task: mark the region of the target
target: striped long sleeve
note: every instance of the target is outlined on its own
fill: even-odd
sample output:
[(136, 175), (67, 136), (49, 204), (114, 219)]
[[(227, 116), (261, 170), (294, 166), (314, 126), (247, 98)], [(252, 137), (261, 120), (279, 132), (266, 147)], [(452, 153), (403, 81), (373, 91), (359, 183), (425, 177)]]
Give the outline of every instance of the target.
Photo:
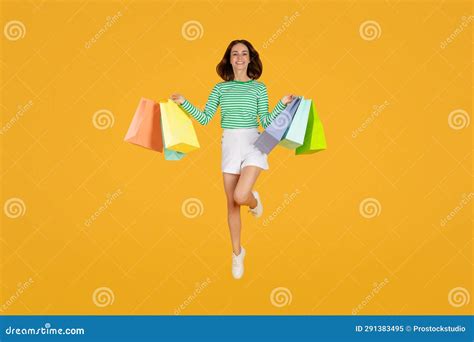
[(206, 103), (204, 111), (202, 111), (197, 108), (186, 99), (181, 106), (187, 112), (191, 115), (202, 125), (207, 125), (211, 120), (215, 114), (219, 105), (220, 101), (220, 91), (218, 85), (216, 85), (211, 92)]
[(181, 107), (193, 117), (202, 125), (208, 124), (215, 114), (219, 105), (221, 110), (221, 128), (251, 128), (259, 126), (259, 121), (263, 128), (266, 128), (283, 110), (286, 107), (280, 100), (271, 113), (268, 112), (268, 96), (266, 86), (262, 83), (255, 80), (247, 81), (231, 81), (221, 82), (215, 85), (210, 95), (203, 112), (186, 100), (182, 103)]
[(257, 112), (259, 117), (260, 122), (263, 128), (268, 127), (271, 123), (286, 107), (280, 99), (277, 104), (271, 113), (268, 112), (269, 107), (268, 102), (268, 96), (267, 89), (265, 85), (263, 85), (259, 93), (258, 98)]

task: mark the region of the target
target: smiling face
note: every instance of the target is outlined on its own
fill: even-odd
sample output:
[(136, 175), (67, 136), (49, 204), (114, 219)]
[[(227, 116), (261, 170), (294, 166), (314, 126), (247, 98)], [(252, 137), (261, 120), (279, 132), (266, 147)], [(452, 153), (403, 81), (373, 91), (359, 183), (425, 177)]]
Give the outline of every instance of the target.
[(234, 45), (231, 49), (230, 56), (230, 62), (234, 70), (235, 71), (246, 70), (250, 61), (249, 51), (246, 45), (241, 43), (239, 43)]

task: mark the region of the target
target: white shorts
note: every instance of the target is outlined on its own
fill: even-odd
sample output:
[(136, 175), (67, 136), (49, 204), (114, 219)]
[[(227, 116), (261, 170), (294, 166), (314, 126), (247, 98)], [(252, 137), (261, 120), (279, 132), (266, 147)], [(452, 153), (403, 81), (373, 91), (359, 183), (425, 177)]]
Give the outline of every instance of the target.
[(260, 134), (257, 128), (242, 128), (232, 129), (228, 128), (223, 130), (221, 145), (222, 145), (222, 172), (234, 174), (240, 174), (243, 167), (251, 165), (259, 167), (265, 170), (269, 170), (268, 159), (267, 161), (268, 155), (258, 150), (253, 144)]

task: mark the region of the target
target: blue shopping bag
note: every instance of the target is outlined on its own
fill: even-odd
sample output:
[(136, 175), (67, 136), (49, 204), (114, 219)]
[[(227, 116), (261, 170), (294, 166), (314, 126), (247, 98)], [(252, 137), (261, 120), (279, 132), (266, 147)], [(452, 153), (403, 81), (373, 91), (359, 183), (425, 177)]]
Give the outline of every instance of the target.
[(305, 99), (302, 96), (301, 101), (290, 125), (290, 126), (285, 134), (279, 144), (284, 147), (291, 149), (295, 149), (300, 146), (303, 145), (311, 106), (311, 100)]
[(182, 159), (185, 155), (185, 153), (164, 148), (164, 154), (165, 160), (178, 160)]

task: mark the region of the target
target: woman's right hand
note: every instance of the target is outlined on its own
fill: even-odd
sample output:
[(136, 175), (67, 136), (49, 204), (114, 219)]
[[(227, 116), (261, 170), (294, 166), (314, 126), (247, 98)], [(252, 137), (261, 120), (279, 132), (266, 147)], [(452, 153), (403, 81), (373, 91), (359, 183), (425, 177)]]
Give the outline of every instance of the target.
[(185, 99), (181, 94), (180, 94), (175, 93), (171, 95), (170, 99), (174, 101), (176, 103), (180, 105), (184, 103)]

